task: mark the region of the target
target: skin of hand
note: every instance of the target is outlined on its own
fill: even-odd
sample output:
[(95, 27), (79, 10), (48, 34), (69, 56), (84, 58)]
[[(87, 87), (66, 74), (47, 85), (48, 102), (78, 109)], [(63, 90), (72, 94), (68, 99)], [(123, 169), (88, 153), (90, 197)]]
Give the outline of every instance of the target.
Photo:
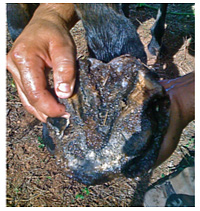
[[(75, 45), (69, 31), (78, 20), (73, 4), (58, 4), (40, 4), (29, 23), (25, 28), (20, 36), (16, 40), (7, 56), (7, 69), (11, 72), (18, 90), (19, 95), (23, 104), (26, 109), (40, 120), (46, 122), (47, 116), (53, 117), (60, 116), (69, 117), (69, 114), (65, 110), (65, 106), (58, 103), (46, 88), (45, 67), (49, 68), (53, 68), (54, 74), (54, 85), (57, 96), (61, 98), (67, 98), (72, 95), (75, 83), (75, 79), (76, 69), (75, 64), (76, 52)], [(174, 151), (179, 141), (182, 131), (188, 123), (194, 119), (194, 72), (187, 75), (173, 80), (166, 80), (159, 82), (163, 85), (170, 97), (171, 102), (170, 111), (170, 122), (169, 127), (163, 141), (155, 167), (156, 167), (166, 160)]]
[(23, 31), (15, 41), (12, 48), (7, 56), (7, 69), (12, 75), (16, 85), (22, 103), (28, 112), (32, 114), (44, 123), (49, 115), (51, 117), (62, 116), (67, 118), (69, 115), (65, 110), (65, 106), (57, 102), (57, 101), (47, 89), (47, 83), (45, 73), (45, 68), (53, 68), (53, 75), (55, 91), (56, 95), (61, 98), (67, 98), (72, 95), (75, 83), (76, 69), (76, 48), (73, 40), (69, 32), (70, 29), (78, 20), (73, 4), (41, 4), (36, 10), (32, 18)]
[(180, 138), (182, 131), (187, 125), (190, 121), (194, 120), (195, 113), (194, 96), (194, 81), (195, 76), (194, 72), (193, 72), (183, 76), (175, 79), (169, 80), (164, 80), (160, 82), (162, 84), (166, 91), (169, 95), (171, 103), (170, 108), (170, 121), (168, 129), (163, 141), (162, 145), (161, 143), (161, 148), (159, 152), (158, 158), (155, 164), (154, 169), (158, 166), (168, 158), (173, 153), (176, 148)]

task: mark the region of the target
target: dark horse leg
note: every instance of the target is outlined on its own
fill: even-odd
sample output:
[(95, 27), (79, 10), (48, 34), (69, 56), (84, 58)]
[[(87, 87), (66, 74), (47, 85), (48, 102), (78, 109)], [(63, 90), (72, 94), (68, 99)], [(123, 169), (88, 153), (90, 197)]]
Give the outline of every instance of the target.
[(160, 8), (159, 8), (156, 20), (154, 24), (151, 29), (152, 38), (148, 46), (148, 49), (150, 53), (154, 55), (158, 55), (162, 50), (162, 38), (164, 34), (165, 30), (165, 20), (167, 9), (168, 4), (164, 3), (165, 4), (161, 4)]
[(30, 3), (26, 3), (28, 4), (22, 3), (8, 3), (7, 6), (7, 24), (10, 35), (13, 41), (19, 36), (25, 27), (28, 23), (32, 16), (35, 10), (39, 5), (40, 4)]
[(89, 4), (85, 3), (83, 4), (76, 4), (76, 10), (78, 15), (81, 19), (84, 27), (86, 31), (86, 37), (90, 54), (90, 56), (98, 59), (104, 62), (108, 62), (114, 58), (124, 54), (129, 54), (139, 59), (143, 62), (146, 63), (147, 58), (144, 49), (144, 47), (136, 31), (136, 29), (132, 22), (127, 18), (128, 14), (128, 4), (124, 5), (125, 4)]

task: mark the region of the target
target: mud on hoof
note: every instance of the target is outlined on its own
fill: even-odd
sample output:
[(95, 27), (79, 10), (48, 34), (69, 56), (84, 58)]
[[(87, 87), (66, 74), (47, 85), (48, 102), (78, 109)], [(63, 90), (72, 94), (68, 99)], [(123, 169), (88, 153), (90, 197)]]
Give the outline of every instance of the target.
[(169, 98), (164, 89), (157, 81), (151, 73), (152, 72), (141, 64), (138, 60), (128, 55), (124, 55), (112, 60), (107, 64), (95, 59), (86, 59), (79, 62), (79, 78), (77, 92), (69, 99), (59, 99), (61, 103), (65, 104), (67, 112), (71, 114), (69, 121), (63, 121), (63, 118), (56, 118), (56, 122), (53, 118), (47, 118), (47, 128), (45, 137), (50, 136), (53, 143), (55, 145), (54, 152), (57, 162), (64, 170), (68, 176), (84, 184), (91, 185), (102, 183), (119, 176), (133, 177), (141, 175), (149, 170), (152, 166), (157, 158), (162, 140), (168, 126), (169, 118)]

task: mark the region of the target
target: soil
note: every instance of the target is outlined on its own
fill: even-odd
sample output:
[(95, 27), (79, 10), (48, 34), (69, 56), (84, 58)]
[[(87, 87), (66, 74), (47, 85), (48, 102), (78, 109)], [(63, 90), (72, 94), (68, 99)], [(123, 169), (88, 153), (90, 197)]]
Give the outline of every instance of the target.
[[(7, 192), (6, 191), (7, 206), (20, 207), (84, 207), (89, 206), (93, 207), (106, 206), (113, 207), (142, 206), (143, 196), (148, 187), (159, 179), (176, 171), (177, 167), (181, 160), (186, 158), (190, 150), (194, 151), (195, 129), (195, 121), (192, 121), (183, 131), (177, 148), (170, 158), (152, 172), (145, 175), (141, 178), (130, 179), (122, 178), (117, 178), (110, 182), (100, 185), (87, 187), (73, 180), (66, 177), (60, 168), (56, 165), (54, 157), (50, 155), (41, 142), (42, 132), (42, 123), (26, 111), (23, 107), (18, 96), (11, 74), (7, 70), (7, 130), (6, 134), (7, 142), (7, 178), (6, 182)], [(194, 25), (195, 21), (194, 16), (186, 13), (193, 13), (194, 4), (169, 4), (166, 22), (167, 26), (163, 41), (168, 50), (158, 59), (148, 54), (148, 65), (159, 75), (160, 79), (174, 78), (188, 73), (194, 71), (195, 64), (194, 51)], [(136, 26), (141, 39), (146, 49), (151, 38), (150, 29), (155, 20), (157, 10), (147, 7), (138, 8), (138, 3), (131, 5), (131, 18)], [(84, 36), (84, 30), (80, 20), (71, 31), (73, 37), (77, 47), (77, 58), (84, 57), (88, 55), (86, 42)], [(7, 52), (11, 48), (12, 42), (8, 33), (7, 40)], [(146, 4), (158, 8), (160, 4)]]

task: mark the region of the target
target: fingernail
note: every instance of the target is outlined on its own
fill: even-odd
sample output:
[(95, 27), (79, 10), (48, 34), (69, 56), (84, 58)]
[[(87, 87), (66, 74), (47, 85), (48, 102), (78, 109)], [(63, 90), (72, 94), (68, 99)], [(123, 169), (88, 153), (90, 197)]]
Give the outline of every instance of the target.
[(65, 114), (60, 117), (62, 117), (68, 119), (70, 118), (70, 114), (68, 113)]
[(65, 83), (60, 83), (58, 87), (59, 91), (64, 92), (70, 92), (71, 91), (70, 86), (69, 84)]
[(70, 97), (72, 93), (70, 85), (66, 83), (60, 83), (58, 86), (57, 90), (56, 91), (57, 96), (60, 98), (66, 98)]

